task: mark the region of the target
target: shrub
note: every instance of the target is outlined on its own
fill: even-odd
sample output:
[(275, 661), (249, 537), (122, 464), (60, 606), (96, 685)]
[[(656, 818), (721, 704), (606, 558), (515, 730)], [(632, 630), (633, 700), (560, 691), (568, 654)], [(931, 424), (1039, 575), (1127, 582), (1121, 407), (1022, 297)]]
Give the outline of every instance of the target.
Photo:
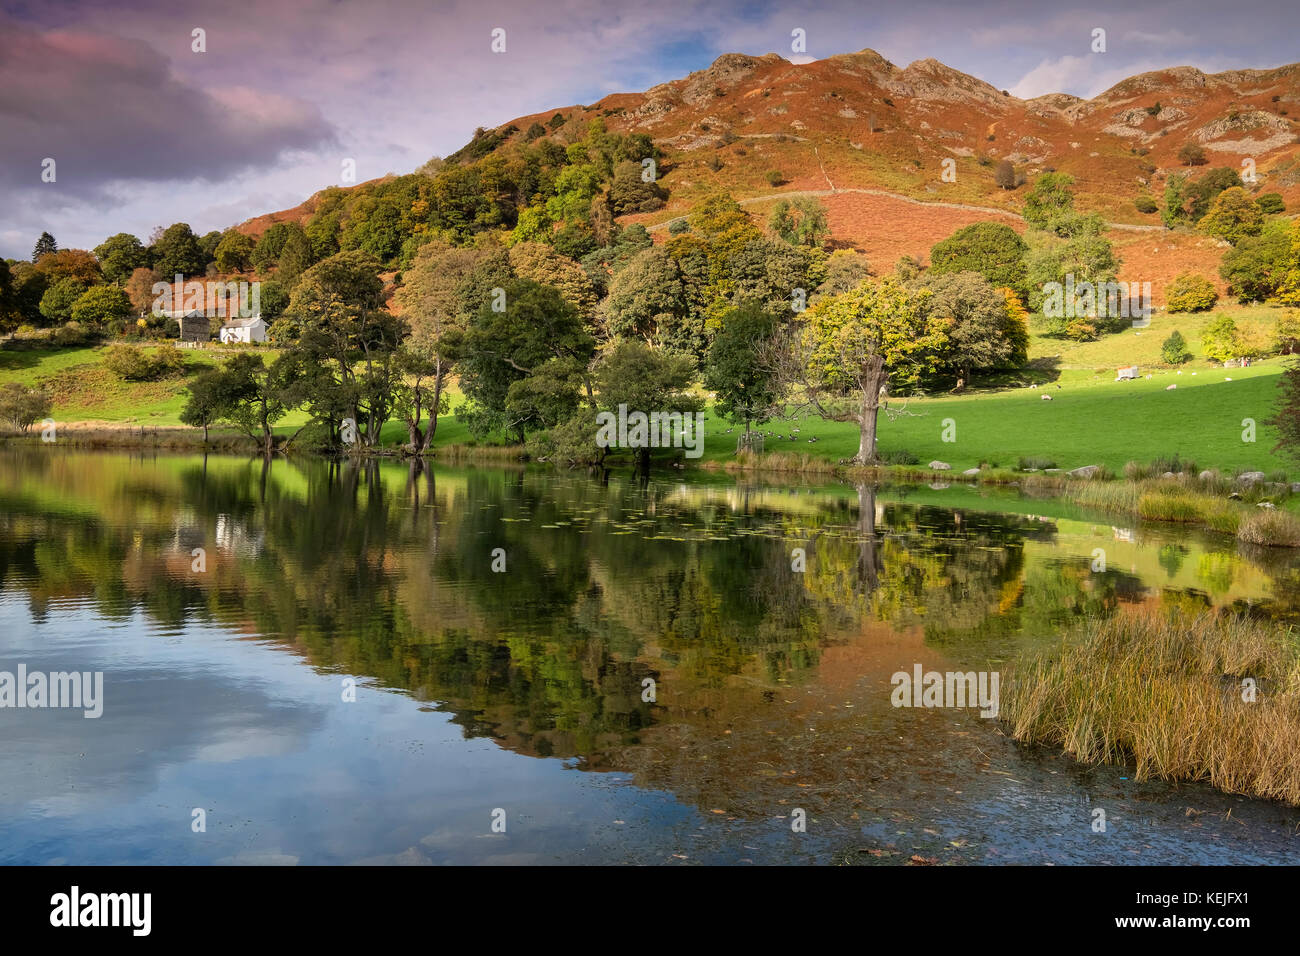
[(114, 345), (107, 350), (103, 360), (104, 365), (114, 376), (127, 381), (140, 381), (151, 380), (155, 377), (152, 363), (141, 349), (132, 346)]
[(1183, 336), (1180, 331), (1175, 329), (1162, 343), (1161, 352), (1162, 361), (1166, 364), (1175, 365), (1183, 364), (1191, 359), (1192, 355)]
[(1255, 200), (1261, 212), (1266, 215), (1276, 215), (1284, 213), (1286, 209), (1284, 200), (1281, 194), (1276, 192), (1270, 192), (1259, 195)]
[(171, 342), (167, 342), (155, 348), (152, 361), (158, 371), (157, 378), (176, 376), (184, 373), (186, 364), (186, 355)]
[(1017, 178), (1014, 166), (1009, 160), (1003, 159), (998, 162), (995, 171), (995, 184), (1006, 190), (1014, 189), (1017, 184)]
[(107, 351), (103, 360), (105, 367), (115, 376), (126, 381), (154, 381), (183, 371), (186, 357), (174, 346), (169, 343), (156, 349), (153, 356), (148, 355), (143, 349), (128, 345), (113, 345)]
[(1148, 214), (1157, 212), (1159, 207), (1154, 198), (1148, 195), (1141, 195), (1135, 201), (1135, 207), (1139, 213)]
[(93, 335), (79, 323), (74, 321), (70, 321), (53, 330), (50, 336), (51, 343), (59, 347), (72, 347), (86, 344), (93, 339)]
[(918, 456), (904, 449), (897, 449), (880, 453), (880, 461), (885, 464), (894, 465), (914, 465), (919, 464), (920, 460)]
[(1204, 149), (1199, 145), (1192, 143), (1185, 143), (1180, 149), (1178, 153), (1179, 162), (1186, 166), (1197, 166), (1206, 164), (1207, 161)]
[(1217, 301), (1217, 293), (1212, 283), (1205, 277), (1192, 273), (1182, 273), (1171, 282), (1166, 291), (1167, 308), (1170, 313), (1205, 311), (1214, 307)]
[(1194, 475), (1200, 473), (1195, 461), (1181, 459), (1177, 452), (1171, 455), (1160, 455), (1151, 462), (1151, 469), (1154, 474), (1161, 476), (1167, 472), (1190, 474)]
[(33, 424), (49, 416), (52, 408), (50, 396), (43, 390), (14, 382), (0, 386), (0, 421), (5, 421), (22, 433), (26, 434)]
[(777, 170), (770, 170), (765, 173), (765, 177), (768, 183), (774, 187), (778, 187), (787, 181), (781, 172)]
[[(1124, 476), (1131, 481), (1140, 481), (1150, 479), (1162, 479), (1166, 473), (1195, 477), (1200, 473), (1195, 461), (1181, 459), (1178, 453), (1171, 455), (1163, 455), (1146, 464), (1135, 461), (1128, 461), (1124, 468)], [(1170, 494), (1167, 486), (1158, 486), (1158, 494)]]
[(1056, 231), (1055, 225), (1057, 221), (1073, 213), (1073, 176), (1047, 171), (1036, 180), (1033, 188), (1026, 197), (1022, 212), (1026, 223), (1034, 227), (1050, 231)]
[(1203, 350), (1208, 358), (1215, 361), (1225, 361), (1236, 357), (1235, 343), (1237, 331), (1236, 323), (1229, 315), (1218, 315), (1203, 330), (1201, 342)]
[(1027, 282), (1025, 259), (1028, 246), (1018, 234), (1004, 223), (982, 222), (960, 228), (947, 238), (935, 244), (930, 251), (931, 270), (936, 274), (944, 274), (971, 271), (983, 275), (994, 287), (1007, 287), (1024, 294)]
[(904, 255), (897, 260), (894, 269), (895, 274), (903, 281), (910, 281), (920, 276), (922, 269), (921, 263), (912, 256)]
[(1022, 471), (1033, 470), (1044, 470), (1057, 467), (1057, 462), (1053, 459), (1044, 457), (1028, 456), (1019, 457), (1018, 469)]
[(1075, 318), (1066, 322), (1064, 326), (1064, 335), (1071, 340), (1080, 342), (1096, 340), (1098, 334), (1098, 330), (1095, 324), (1082, 318)]

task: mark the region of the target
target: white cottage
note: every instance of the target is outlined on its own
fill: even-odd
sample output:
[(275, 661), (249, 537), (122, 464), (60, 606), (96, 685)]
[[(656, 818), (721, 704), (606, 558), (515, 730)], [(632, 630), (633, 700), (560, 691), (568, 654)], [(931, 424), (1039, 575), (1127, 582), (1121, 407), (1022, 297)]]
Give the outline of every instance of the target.
[(260, 315), (249, 318), (234, 319), (222, 325), (219, 335), (220, 341), (224, 343), (233, 343), (237, 342), (248, 343), (265, 341), (267, 336), (267, 327)]

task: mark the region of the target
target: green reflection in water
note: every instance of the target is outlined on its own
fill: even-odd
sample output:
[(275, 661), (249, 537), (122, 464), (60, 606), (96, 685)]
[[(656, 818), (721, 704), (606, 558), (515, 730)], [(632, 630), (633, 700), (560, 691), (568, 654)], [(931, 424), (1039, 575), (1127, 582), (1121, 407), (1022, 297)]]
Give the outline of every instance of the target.
[[(83, 600), (114, 621), (141, 610), (164, 629), (207, 620), (298, 654), (313, 667), (364, 676), (451, 714), (467, 736), (489, 737), (518, 753), (575, 759), (586, 769), (618, 769), (706, 806), (724, 800), (734, 812), (761, 814), (790, 795), (789, 775), (819, 774), (820, 786), (799, 795), (805, 805), (864, 805), (894, 755), (880, 740), (864, 754), (862, 728), (887, 735), (889, 675), (902, 665), (998, 664), (1028, 642), (1051, 640), (1068, 622), (1129, 604), (1234, 605), (1297, 619), (1297, 563), (1289, 553), (1238, 551), (1233, 541), (1172, 530), (1114, 527), (1062, 504), (970, 495), (970, 508), (931, 502), (917, 489), (747, 487), (715, 480), (634, 482), (520, 469), (421, 469), (396, 462), (279, 461), (28, 451), (0, 452), (0, 584), (23, 591), (38, 619), (57, 601)], [(936, 726), (925, 745), (941, 754), (952, 742)], [(492, 551), (505, 549), (506, 572), (493, 571)], [(195, 548), (206, 551), (206, 571), (191, 570)], [(795, 547), (806, 553), (806, 571), (793, 570)]]

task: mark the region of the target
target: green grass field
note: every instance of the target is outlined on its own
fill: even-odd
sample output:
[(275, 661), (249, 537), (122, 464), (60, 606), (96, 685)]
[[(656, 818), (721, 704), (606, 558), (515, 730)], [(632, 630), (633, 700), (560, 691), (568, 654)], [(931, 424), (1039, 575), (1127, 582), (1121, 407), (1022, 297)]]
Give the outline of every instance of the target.
[[(1198, 357), (1179, 371), (1157, 367), (1159, 347), (1171, 328), (1180, 327), (1193, 350), (1199, 350), (1199, 335), (1210, 315), (1154, 316), (1151, 326), (1082, 344), (1035, 337), (1031, 347), (1032, 368), (1001, 388), (972, 391), (962, 395), (891, 401), (878, 426), (881, 453), (908, 451), (923, 465), (938, 458), (958, 471), (984, 464), (1014, 469), (1022, 456), (1052, 459), (1063, 469), (1099, 463), (1119, 472), (1127, 461), (1145, 462), (1174, 453), (1205, 468), (1287, 471), (1289, 463), (1272, 452), (1277, 436), (1263, 421), (1273, 415), (1278, 379), (1286, 360), (1277, 357), (1247, 368), (1220, 369)], [(224, 356), (214, 349), (187, 353), (187, 378), (147, 384), (119, 382), (101, 366), (102, 348), (84, 347), (59, 350), (0, 350), (0, 382), (43, 383), (55, 393), (55, 418), (61, 422), (94, 421), (135, 426), (178, 426), (185, 381)], [(856, 426), (806, 417), (765, 424), (766, 451), (813, 455), (834, 462), (854, 456), (858, 441)], [(738, 428), (711, 415), (707, 417), (704, 462), (724, 462), (734, 455)], [(439, 420), (436, 447), (472, 442), (465, 425), (452, 414)], [(1273, 322), (1277, 310), (1258, 307), (1228, 310), (1239, 320)], [(1114, 382), (1116, 366), (1138, 363), (1144, 377), (1132, 382)], [(405, 425), (390, 421), (383, 431), (385, 445), (405, 442)], [(280, 422), (279, 432), (293, 432), (306, 418), (297, 411)], [(1243, 441), (1244, 419), (1256, 422), (1256, 441)], [(942, 440), (949, 421), (956, 440)], [(453, 410), (461, 398), (455, 390), (451, 397)]]
[[(940, 459), (959, 471), (986, 463), (1006, 468), (1016, 467), (1021, 456), (1054, 459), (1061, 469), (1101, 463), (1118, 472), (1130, 460), (1143, 462), (1174, 453), (1205, 468), (1284, 470), (1288, 463), (1271, 452), (1277, 435), (1262, 421), (1272, 415), (1282, 363), (1277, 359), (1246, 369), (1213, 369), (1198, 361), (1178, 374), (1171, 370), (1154, 370), (1151, 379), (1115, 383), (1114, 376), (1080, 372), (1063, 374), (1059, 382), (1034, 389), (1023, 388), (890, 403), (897, 415), (880, 414), (878, 442), (882, 454), (906, 449), (924, 465)], [(833, 460), (846, 459), (857, 453), (857, 427), (806, 417), (797, 423), (801, 433), (793, 437), (789, 422), (775, 422), (762, 428), (781, 436), (765, 442), (765, 451), (813, 454)], [(706, 423), (705, 460), (723, 460), (734, 454), (738, 430), (726, 433), (731, 424), (711, 418)], [(1243, 421), (1249, 417), (1257, 423), (1255, 443), (1243, 442)], [(955, 442), (942, 441), (948, 419), (955, 425)]]

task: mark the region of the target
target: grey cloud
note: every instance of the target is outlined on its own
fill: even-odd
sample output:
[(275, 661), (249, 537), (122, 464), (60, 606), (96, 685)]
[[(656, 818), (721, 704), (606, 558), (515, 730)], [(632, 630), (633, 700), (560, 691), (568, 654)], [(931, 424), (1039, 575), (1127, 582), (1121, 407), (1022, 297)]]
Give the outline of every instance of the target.
[[(236, 87), (202, 90), (176, 75), (166, 58), (143, 41), (78, 30), (38, 32), (10, 21), (0, 26), (0, 189), (41, 191), (47, 202), (56, 189), (63, 201), (109, 201), (113, 186), (136, 182), (220, 180), (243, 171), (273, 164), (290, 152), (334, 143), (335, 130), (313, 105), (277, 94)], [(41, 183), (42, 162), (47, 156), (57, 162), (57, 183)]]

